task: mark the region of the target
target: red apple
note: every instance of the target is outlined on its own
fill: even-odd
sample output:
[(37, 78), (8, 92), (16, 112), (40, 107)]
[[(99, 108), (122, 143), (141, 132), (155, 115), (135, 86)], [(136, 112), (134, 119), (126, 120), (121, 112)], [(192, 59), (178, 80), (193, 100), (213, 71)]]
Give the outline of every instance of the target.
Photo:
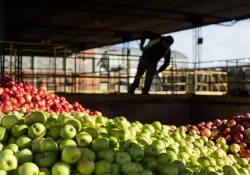
[(243, 139), (243, 135), (239, 132), (238, 132), (234, 134), (233, 137), (234, 141), (237, 143), (241, 143)]
[(236, 121), (232, 119), (230, 121), (229, 119), (226, 123), (226, 126), (229, 128), (231, 128), (236, 125)]
[(227, 143), (231, 143), (232, 139), (231, 135), (229, 134), (228, 134), (223, 137), (226, 139)]
[(236, 125), (235, 127), (234, 125), (233, 132), (233, 133), (242, 132), (244, 131), (244, 127), (241, 125)]
[(222, 134), (225, 135), (229, 134), (231, 132), (231, 128), (226, 128), (223, 132), (222, 130)]

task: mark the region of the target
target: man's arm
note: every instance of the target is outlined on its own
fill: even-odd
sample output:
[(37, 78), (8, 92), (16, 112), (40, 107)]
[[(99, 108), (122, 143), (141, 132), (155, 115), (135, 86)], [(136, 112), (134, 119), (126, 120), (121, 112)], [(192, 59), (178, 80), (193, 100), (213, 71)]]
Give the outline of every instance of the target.
[(165, 57), (164, 56), (165, 61), (164, 59), (164, 64), (161, 66), (157, 72), (159, 73), (165, 70), (168, 66), (170, 62), (171, 58), (171, 50), (169, 50), (169, 51)]

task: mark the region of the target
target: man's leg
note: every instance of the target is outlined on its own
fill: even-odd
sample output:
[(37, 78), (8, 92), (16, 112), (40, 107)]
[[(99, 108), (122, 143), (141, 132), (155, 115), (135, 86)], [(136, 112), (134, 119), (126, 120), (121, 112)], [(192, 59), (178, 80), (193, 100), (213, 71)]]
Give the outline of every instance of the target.
[(153, 65), (149, 65), (149, 66), (147, 70), (144, 84), (144, 88), (142, 90), (142, 94), (146, 94), (145, 95), (149, 94), (149, 90), (150, 90), (153, 79), (156, 71), (157, 65), (155, 65), (151, 63)]
[(137, 72), (135, 76), (134, 80), (130, 87), (129, 92), (129, 94), (134, 94), (135, 89), (139, 86), (140, 80), (140, 79), (144, 73), (146, 69), (146, 65), (144, 61), (142, 60), (140, 60), (138, 65)]

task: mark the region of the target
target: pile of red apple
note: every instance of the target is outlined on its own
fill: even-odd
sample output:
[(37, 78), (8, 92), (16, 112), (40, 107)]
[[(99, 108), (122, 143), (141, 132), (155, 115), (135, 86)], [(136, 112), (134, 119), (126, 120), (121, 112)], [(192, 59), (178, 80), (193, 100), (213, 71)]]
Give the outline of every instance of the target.
[(34, 87), (30, 85), (25, 85), (22, 83), (17, 83), (9, 78), (7, 77), (0, 77), (0, 113), (7, 113), (14, 110), (23, 112), (28, 113), (33, 111), (40, 110), (48, 112), (54, 112), (58, 114), (62, 112), (72, 113), (77, 112), (85, 112), (91, 115), (96, 115), (100, 112), (92, 112), (88, 109), (85, 109), (82, 105), (77, 102), (70, 104), (64, 97), (60, 97), (54, 94), (49, 92), (45, 86), (42, 86), (38, 88)]
[(250, 113), (248, 113), (244, 115), (233, 116), (231, 119), (227, 120), (222, 120), (218, 119), (213, 122), (202, 122), (197, 125), (187, 125), (188, 131), (196, 132), (198, 135), (205, 136), (215, 141), (217, 138), (222, 137), (226, 139), (227, 144), (229, 144), (236, 143), (240, 145), (241, 149), (241, 154), (245, 157), (250, 157)]

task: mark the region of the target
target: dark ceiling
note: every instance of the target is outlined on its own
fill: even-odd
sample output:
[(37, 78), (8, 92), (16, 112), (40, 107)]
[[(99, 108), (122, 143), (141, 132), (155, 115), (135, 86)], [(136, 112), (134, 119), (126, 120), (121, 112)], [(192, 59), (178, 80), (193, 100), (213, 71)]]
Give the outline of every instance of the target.
[(53, 43), (75, 44), (84, 49), (119, 43), (129, 40), (134, 40), (140, 38), (141, 31), (149, 30), (161, 33), (168, 33), (191, 28), (201, 25), (205, 25), (233, 20), (238, 20), (245, 19), (250, 17), (250, 0), (176, 0), (172, 1), (160, 0), (111, 0), (69, 1), (60, 1), (60, 4), (55, 1), (39, 1), (41, 0), (11, 1), (9, 0), (5, 2), (5, 32), (6, 30), (5, 40), (23, 41), (32, 42), (40, 42), (43, 40)]

